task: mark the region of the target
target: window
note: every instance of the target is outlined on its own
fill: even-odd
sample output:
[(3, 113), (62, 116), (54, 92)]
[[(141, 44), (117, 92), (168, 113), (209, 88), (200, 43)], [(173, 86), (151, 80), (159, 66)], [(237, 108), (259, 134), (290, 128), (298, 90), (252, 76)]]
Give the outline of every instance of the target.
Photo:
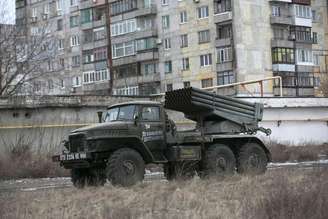
[(297, 59), (298, 63), (301, 62), (306, 63), (304, 62), (308, 63), (312, 63), (313, 59), (312, 50), (308, 49), (297, 49)]
[(170, 38), (165, 38), (164, 41), (164, 49), (168, 50), (169, 49), (171, 48), (171, 42)]
[(76, 56), (72, 56), (72, 67), (76, 67), (80, 65), (80, 56), (78, 55)]
[(85, 43), (89, 43), (93, 41), (93, 30), (91, 29), (87, 29), (89, 30), (83, 30), (83, 42)]
[(273, 33), (274, 39), (282, 39), (282, 40), (288, 37), (285, 37), (285, 29), (282, 27), (274, 26), (273, 29)]
[(36, 92), (40, 92), (41, 90), (41, 82), (39, 81), (37, 81), (33, 83), (33, 91)]
[(65, 59), (64, 58), (60, 58), (59, 60), (59, 64), (62, 69), (65, 68)]
[(317, 54), (314, 54), (313, 57), (313, 61), (314, 65), (319, 66), (320, 64), (320, 58), (318, 57), (321, 57)]
[(198, 32), (199, 39), (199, 43), (206, 43), (210, 41), (210, 32), (209, 30), (206, 30)]
[(169, 1), (170, 0), (161, 0), (161, 4), (164, 5), (168, 5)]
[(103, 81), (108, 80), (109, 76), (108, 75), (108, 70), (106, 69), (101, 70), (93, 71), (83, 72), (83, 82), (84, 84), (88, 84), (96, 82), (100, 82)]
[(105, 39), (107, 35), (105, 28), (106, 27), (102, 27), (98, 28), (95, 28), (93, 31), (94, 35), (94, 39), (95, 41)]
[[(274, 72), (273, 74), (274, 76), (278, 76), (282, 77), (282, 86), (285, 87), (296, 87), (297, 83), (297, 79), (295, 75), (297, 73), (293, 72)], [(279, 81), (275, 81), (274, 87), (275, 86), (280, 86)]]
[(63, 0), (57, 0), (56, 3), (56, 7), (57, 11), (58, 11), (62, 10), (63, 4)]
[(46, 15), (50, 14), (49, 13), (49, 4), (45, 4), (43, 7), (43, 13)]
[(129, 19), (131, 20), (126, 20), (121, 22), (115, 23), (111, 25), (111, 36), (116, 36), (125, 34), (135, 32), (137, 29), (136, 19)]
[(98, 21), (102, 20), (104, 21), (105, 19), (106, 7), (96, 7), (95, 9), (94, 7), (93, 13), (94, 19), (93, 17), (94, 21)]
[(32, 9), (32, 17), (35, 18), (37, 17), (37, 8), (35, 7), (33, 8)]
[(209, 16), (209, 10), (208, 6), (203, 6), (198, 8), (197, 9), (198, 13), (198, 17), (199, 19), (206, 18)]
[(72, 77), (72, 87), (77, 87), (81, 86), (81, 77), (79, 76), (74, 76), (76, 77)]
[(74, 27), (78, 26), (79, 22), (78, 24), (79, 20), (79, 17), (77, 16), (71, 16), (70, 19), (70, 26), (71, 28)]
[(159, 107), (151, 107), (153, 106), (145, 107), (145, 105), (142, 109), (141, 118), (142, 120), (151, 121), (159, 121), (160, 119), (160, 112)]
[(154, 74), (156, 73), (156, 64), (154, 63), (150, 63), (152, 64), (145, 64), (145, 75)]
[(113, 58), (118, 58), (120, 57), (133, 55), (135, 54), (135, 50), (134, 41), (132, 41), (128, 42), (115, 44), (113, 46)]
[(314, 44), (317, 44), (318, 42), (318, 36), (317, 32), (313, 32), (312, 35), (312, 40)]
[(79, 44), (79, 36), (78, 35), (75, 35), (71, 36), (71, 40), (70, 38), (71, 43), (71, 47), (78, 46)]
[(52, 61), (50, 60), (49, 59), (47, 63), (48, 65), (48, 71), (53, 71), (54, 70), (54, 66)]
[(59, 31), (63, 29), (63, 21), (64, 20), (60, 19), (58, 20), (57, 21), (57, 31)]
[(59, 79), (58, 85), (59, 83), (60, 87), (60, 88), (64, 88), (65, 87), (64, 80), (63, 79)]
[(212, 65), (212, 56), (211, 54), (207, 54), (205, 55), (201, 55), (200, 58), (200, 66), (203, 67), (207, 66)]
[(298, 41), (311, 42), (312, 44), (311, 29), (312, 28), (305, 27), (301, 27), (297, 26), (295, 27), (291, 27), (290, 29), (291, 35), (294, 35), (296, 40)]
[(321, 81), (320, 77), (314, 77), (314, 87), (320, 87), (321, 85)]
[(213, 79), (211, 78), (207, 79), (205, 79), (201, 80), (201, 84), (202, 88), (212, 87), (213, 85)]
[(225, 25), (218, 25), (217, 23), (217, 38), (220, 39), (232, 38), (232, 26), (231, 24)]
[(189, 81), (185, 81), (187, 82), (183, 82), (184, 88), (189, 88), (191, 86)]
[(233, 60), (232, 49), (232, 47), (222, 47), (224, 48), (219, 48), (215, 49), (217, 50), (217, 63), (220, 63), (229, 62)]
[(188, 35), (186, 34), (184, 34), (180, 36), (180, 40), (181, 42), (180, 47), (183, 48), (188, 47)]
[(317, 22), (318, 20), (317, 19), (317, 15), (316, 10), (312, 10), (311, 14), (312, 12), (312, 18), (313, 22)]
[(94, 57), (93, 50), (85, 50), (81, 53), (83, 53), (83, 63), (86, 64), (90, 63), (94, 61)]
[(306, 18), (308, 19), (312, 19), (311, 8), (310, 6), (302, 5), (295, 4), (295, 11), (296, 17)]
[(94, 49), (94, 59), (95, 61), (106, 60), (107, 58), (107, 48), (105, 47), (100, 47), (102, 48), (98, 48)]
[(173, 85), (171, 84), (167, 84), (166, 87), (166, 91), (172, 91), (173, 89)]
[(182, 70), (189, 70), (190, 68), (189, 62), (189, 58), (183, 58), (182, 61)]
[(64, 48), (64, 39), (59, 39), (58, 42), (58, 48), (59, 50), (63, 50)]
[(164, 66), (164, 70), (165, 74), (172, 73), (172, 61), (165, 61)]
[(162, 28), (165, 29), (169, 28), (170, 26), (170, 24), (169, 15), (164, 15), (166, 16), (162, 16)]
[(70, 0), (70, 6), (76, 6), (77, 4), (77, 0)]
[(116, 1), (112, 3), (111, 4), (111, 15), (115, 15), (123, 13), (130, 11), (134, 9), (137, 9), (137, 0), (118, 0), (120, 1)]
[(280, 17), (281, 13), (280, 15), (280, 7), (278, 6), (272, 6), (272, 16)]
[(114, 93), (115, 95), (119, 95), (134, 96), (139, 95), (139, 90), (138, 86), (130, 86), (132, 87), (127, 87), (114, 89)]
[(273, 48), (272, 50), (272, 54), (273, 64), (277, 64), (281, 63), (286, 64), (293, 64), (295, 63), (294, 56), (294, 50), (290, 48)]
[(52, 79), (49, 79), (48, 82), (48, 88), (49, 90), (53, 90), (54, 88), (54, 84)]
[(136, 49), (137, 51), (141, 51), (151, 49), (156, 48), (156, 39), (151, 37), (149, 38), (141, 39), (136, 41)]
[(299, 87), (314, 87), (314, 77), (312, 73), (306, 72), (297, 72), (297, 82)]
[(92, 9), (91, 8), (87, 9), (81, 10), (81, 23), (84, 24), (82, 23), (87, 23), (92, 21)]
[(235, 83), (235, 74), (231, 71), (227, 71), (223, 72), (218, 72), (217, 75), (217, 84), (220, 85), (224, 85), (228, 84)]
[(133, 77), (139, 75), (140, 75), (140, 73), (137, 68), (138, 66), (135, 64), (127, 64), (129, 65), (124, 65), (116, 68), (115, 74), (116, 78), (124, 78)]
[(231, 11), (231, 0), (217, 0), (219, 1), (214, 1), (214, 13), (216, 14), (223, 13), (227, 11)]
[(184, 11), (180, 12), (180, 24), (183, 24), (187, 22), (188, 21), (187, 16), (187, 11)]

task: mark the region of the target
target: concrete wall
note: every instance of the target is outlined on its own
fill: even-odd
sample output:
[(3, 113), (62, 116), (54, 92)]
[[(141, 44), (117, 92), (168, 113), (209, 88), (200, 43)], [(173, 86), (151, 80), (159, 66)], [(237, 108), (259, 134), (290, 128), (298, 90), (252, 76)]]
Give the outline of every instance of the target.
[[(34, 150), (49, 151), (59, 151), (62, 149), (59, 145), (61, 140), (65, 139), (70, 131), (79, 127), (98, 122), (96, 112), (100, 110), (105, 110), (107, 106), (115, 103), (132, 100), (131, 98), (96, 96), (76, 96), (74, 97), (56, 97), (30, 99), (26, 98), (15, 100), (0, 99), (0, 152), (17, 144), (25, 144), (32, 145)], [(262, 102), (265, 106), (263, 121), (259, 124), (264, 127), (272, 129), (272, 135), (267, 137), (262, 134), (258, 136), (266, 141), (270, 141), (293, 145), (320, 144), (328, 142), (328, 98), (253, 98), (251, 99), (241, 98), (253, 102)], [(185, 120), (182, 113), (177, 113), (172, 111), (168, 111), (169, 117), (176, 121), (180, 130), (193, 128), (195, 124), (191, 121)]]

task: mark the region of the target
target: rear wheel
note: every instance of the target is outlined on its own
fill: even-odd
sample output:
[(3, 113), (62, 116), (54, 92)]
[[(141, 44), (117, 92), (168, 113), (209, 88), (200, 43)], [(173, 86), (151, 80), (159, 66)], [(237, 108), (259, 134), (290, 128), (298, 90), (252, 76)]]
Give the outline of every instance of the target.
[(131, 186), (137, 183), (142, 181), (144, 178), (145, 168), (145, 164), (143, 159), (140, 154), (136, 151), (132, 149), (127, 148), (123, 148), (116, 151), (111, 155), (108, 161), (106, 170), (106, 174), (109, 181), (114, 185), (127, 186)]
[(248, 143), (244, 145), (243, 145), (239, 153), (237, 171), (242, 174), (262, 174), (266, 172), (268, 159), (266, 153), (262, 147), (256, 143)]
[(203, 165), (202, 176), (209, 177), (221, 177), (233, 174), (235, 170), (236, 166), (236, 160), (233, 151), (227, 146), (223, 144), (216, 144), (210, 146), (205, 153), (205, 155), (203, 161)]

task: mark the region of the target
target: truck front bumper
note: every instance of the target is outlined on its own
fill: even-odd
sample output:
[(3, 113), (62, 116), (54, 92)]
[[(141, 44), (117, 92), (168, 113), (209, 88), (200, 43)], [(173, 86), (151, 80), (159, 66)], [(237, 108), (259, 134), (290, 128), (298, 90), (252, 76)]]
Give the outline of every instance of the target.
[(78, 168), (87, 168), (91, 166), (91, 165), (90, 161), (92, 160), (92, 156), (91, 153), (85, 152), (81, 152), (77, 153), (65, 153), (58, 155), (52, 156), (52, 161), (55, 162), (60, 162), (60, 165), (67, 169)]

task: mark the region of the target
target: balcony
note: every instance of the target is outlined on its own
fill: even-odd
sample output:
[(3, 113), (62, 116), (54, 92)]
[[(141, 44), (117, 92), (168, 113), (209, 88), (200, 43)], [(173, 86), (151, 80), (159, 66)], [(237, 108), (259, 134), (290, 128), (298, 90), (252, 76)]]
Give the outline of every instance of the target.
[(139, 51), (137, 52), (136, 59), (138, 62), (151, 60), (158, 60), (159, 58), (159, 54), (157, 49), (149, 49), (151, 50)]
[(215, 46), (218, 47), (222, 47), (232, 45), (232, 38), (225, 38), (221, 39), (216, 39), (216, 43)]
[(217, 63), (216, 66), (216, 71), (230, 71), (234, 69), (233, 62), (231, 61), (229, 62)]
[(153, 4), (148, 8), (137, 8), (139, 9), (134, 12), (136, 17), (144, 16), (153, 14), (157, 14), (157, 8), (155, 4)]
[(270, 21), (271, 24), (276, 24), (291, 25), (293, 24), (292, 18), (289, 16), (271, 16)]
[(279, 2), (292, 3), (292, 0), (268, 0), (271, 2)]
[(294, 48), (294, 44), (293, 41), (288, 40), (290, 39), (275, 39), (275, 38), (271, 40), (271, 47), (274, 48), (278, 47), (281, 48)]
[(295, 4), (307, 5), (311, 5), (311, 0), (292, 0), (292, 3)]
[(295, 64), (289, 64), (287, 63), (283, 64), (285, 63), (282, 63), (278, 64), (273, 64), (272, 67), (273, 71), (274, 71), (277, 72), (275, 71), (290, 72), (295, 72)]
[(292, 25), (306, 27), (312, 27), (312, 19), (310, 18), (306, 18), (298, 17), (294, 16), (293, 19)]
[(215, 14), (214, 15), (214, 23), (219, 23), (228, 21), (232, 20), (232, 11), (226, 11), (226, 12)]
[(113, 58), (113, 66), (119, 66), (129, 64), (135, 63), (137, 62), (136, 57), (135, 55), (130, 55), (132, 56), (126, 56), (118, 58)]

